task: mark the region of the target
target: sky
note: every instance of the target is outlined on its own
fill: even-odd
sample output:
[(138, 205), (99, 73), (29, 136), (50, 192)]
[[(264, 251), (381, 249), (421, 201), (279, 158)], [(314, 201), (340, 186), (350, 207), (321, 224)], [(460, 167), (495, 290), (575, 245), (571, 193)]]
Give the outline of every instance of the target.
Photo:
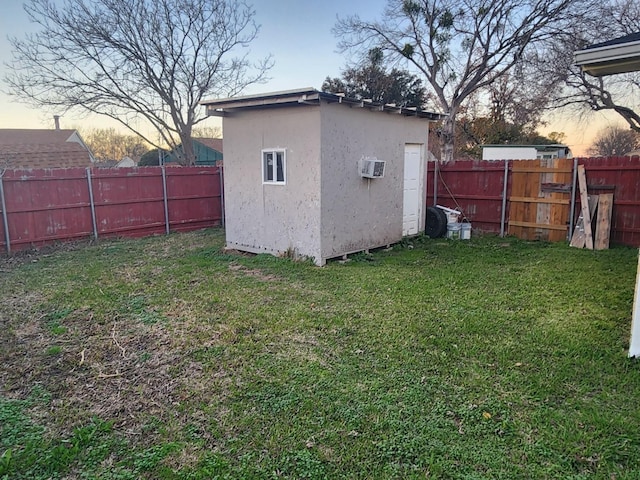
[[(250, 57), (257, 59), (272, 55), (275, 65), (269, 73), (270, 81), (249, 87), (244, 93), (254, 94), (307, 87), (320, 88), (325, 77), (338, 77), (351, 58), (337, 51), (337, 40), (331, 31), (338, 18), (358, 13), (364, 19), (379, 18), (386, 4), (385, 0), (254, 0), (253, 5), (256, 12), (256, 22), (261, 26), (259, 37), (250, 45)], [(619, 123), (615, 116), (596, 115), (582, 121), (574, 115), (563, 113), (549, 117), (549, 125), (542, 129), (542, 134), (560, 130), (567, 135), (567, 142), (572, 148), (574, 155), (581, 155), (588, 148), (599, 129), (606, 125)], [(0, 0), (3, 13), (0, 17), (0, 79), (7, 73), (6, 63), (11, 60), (11, 48), (7, 37), (21, 37), (34, 28), (30, 23), (20, 1), (14, 0)], [(6, 86), (0, 82), (0, 128), (53, 128), (52, 114), (17, 103), (5, 92)], [(91, 117), (73, 116), (68, 114), (61, 119), (61, 128), (76, 128), (80, 126), (95, 128), (119, 127), (114, 121), (95, 116)], [(216, 126), (220, 119), (210, 119), (208, 126)]]
[[(253, 0), (253, 6), (256, 13), (255, 20), (261, 26), (258, 38), (249, 46), (250, 58), (258, 60), (272, 54), (275, 65), (269, 72), (270, 79), (267, 83), (250, 86), (244, 93), (252, 94), (308, 87), (320, 88), (326, 76), (339, 77), (348, 59), (337, 51), (337, 40), (331, 31), (339, 15), (343, 17), (360, 12), (382, 12), (386, 0)], [(11, 47), (7, 37), (21, 37), (27, 32), (34, 29), (22, 7), (22, 2), (15, 0), (0, 0), (3, 13), (0, 17), (0, 79), (8, 72), (5, 63), (11, 60)], [(52, 115), (15, 102), (13, 98), (6, 94), (6, 86), (0, 82), (0, 128), (50, 128), (53, 124)], [(61, 126), (68, 128), (78, 124), (100, 126), (110, 121), (104, 118), (68, 117), (61, 118)]]

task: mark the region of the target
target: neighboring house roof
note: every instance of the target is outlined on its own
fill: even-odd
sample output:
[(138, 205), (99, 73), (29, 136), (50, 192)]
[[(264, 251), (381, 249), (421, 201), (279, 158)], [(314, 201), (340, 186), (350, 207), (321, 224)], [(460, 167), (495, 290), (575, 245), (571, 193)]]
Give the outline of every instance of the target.
[(223, 153), (223, 138), (193, 138), (194, 142), (199, 142), (207, 147), (217, 151)]
[(572, 158), (570, 147), (562, 144), (532, 144), (528, 145), (520, 144), (487, 144), (482, 146), (482, 156), (483, 160), (493, 160), (516, 159), (522, 160), (540, 158)]
[[(195, 164), (202, 166), (212, 166), (219, 165), (223, 157), (223, 139), (219, 138), (193, 138), (193, 145), (196, 158)], [(178, 161), (178, 157), (181, 152), (182, 144), (180, 144), (173, 150), (165, 153), (163, 162), (166, 164), (170, 164)]]
[(591, 45), (585, 48), (585, 50), (590, 50), (603, 47), (610, 46), (625, 44), (626, 43), (640, 41), (640, 32), (630, 34), (607, 41)]
[(583, 71), (594, 76), (601, 76), (613, 74), (624, 73), (640, 70), (640, 32), (636, 32), (631, 34), (603, 42), (591, 45), (574, 53), (575, 64), (581, 67)]
[(115, 167), (120, 168), (131, 167), (135, 167), (136, 165), (136, 161), (131, 158), (127, 156), (123, 157), (120, 161), (116, 162)]
[(568, 145), (558, 144), (540, 144), (536, 145), (528, 144), (483, 144), (482, 147), (514, 148), (534, 148), (539, 151), (555, 151), (561, 149), (569, 149)]
[(283, 106), (306, 105), (318, 105), (322, 101), (329, 103), (339, 103), (354, 107), (368, 108), (374, 111), (387, 112), (435, 120), (445, 118), (440, 114), (427, 111), (414, 107), (400, 107), (393, 104), (383, 104), (364, 99), (359, 99), (347, 97), (343, 94), (325, 93), (309, 87), (307, 88), (253, 95), (222, 99), (206, 100), (199, 103), (206, 106), (208, 116), (225, 116), (226, 112), (243, 109), (252, 109), (275, 108)]
[(76, 130), (20, 129), (0, 129), (0, 168), (62, 168), (91, 166), (94, 160), (90, 151)]
[(93, 166), (99, 168), (112, 168), (117, 166), (118, 162), (117, 160), (105, 160), (101, 161), (97, 161)]

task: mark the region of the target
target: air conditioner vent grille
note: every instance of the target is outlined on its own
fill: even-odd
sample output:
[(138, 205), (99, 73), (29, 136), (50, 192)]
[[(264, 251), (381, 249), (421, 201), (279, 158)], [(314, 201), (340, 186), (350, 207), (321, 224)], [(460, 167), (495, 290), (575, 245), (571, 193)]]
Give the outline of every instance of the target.
[(384, 177), (385, 165), (385, 161), (367, 157), (360, 160), (360, 175), (365, 178), (380, 178)]

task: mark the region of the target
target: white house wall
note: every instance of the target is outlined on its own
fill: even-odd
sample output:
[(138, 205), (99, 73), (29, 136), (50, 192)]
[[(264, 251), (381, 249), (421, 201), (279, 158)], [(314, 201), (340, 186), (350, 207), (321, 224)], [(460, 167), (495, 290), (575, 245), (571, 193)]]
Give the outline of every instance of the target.
[[(350, 253), (395, 243), (402, 238), (404, 175), (404, 151), (406, 143), (423, 144), (422, 155), (424, 159), (427, 141), (429, 121), (385, 112), (372, 112), (365, 108), (322, 103), (322, 149), (321, 256), (323, 260)], [(362, 157), (375, 157), (386, 162), (384, 177), (375, 179), (361, 178), (357, 164)], [(423, 219), (420, 228), (424, 228)]]
[[(320, 107), (297, 107), (236, 112), (224, 118), (224, 140), (225, 224), (227, 247), (256, 253), (293, 254), (320, 259)], [(261, 150), (271, 148), (286, 148), (286, 185), (263, 184)]]

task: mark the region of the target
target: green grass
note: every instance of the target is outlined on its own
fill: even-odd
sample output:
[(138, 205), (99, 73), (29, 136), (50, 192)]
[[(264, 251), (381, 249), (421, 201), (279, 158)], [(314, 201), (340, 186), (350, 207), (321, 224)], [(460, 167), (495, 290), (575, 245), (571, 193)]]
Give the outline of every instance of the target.
[(636, 249), (618, 248), (597, 252), (573, 249), (561, 244), (536, 243), (490, 237), (455, 242), (419, 238), (371, 255), (354, 255), (349, 263), (331, 262), (324, 268), (265, 255), (252, 256), (223, 253), (224, 232), (209, 230), (139, 240), (113, 241), (73, 251), (59, 251), (22, 264), (14, 261), (0, 278), (0, 479), (98, 478), (113, 479), (310, 478), (314, 479), (423, 478), (484, 479), (543, 478), (640, 478), (640, 364), (626, 357), (637, 260)]

